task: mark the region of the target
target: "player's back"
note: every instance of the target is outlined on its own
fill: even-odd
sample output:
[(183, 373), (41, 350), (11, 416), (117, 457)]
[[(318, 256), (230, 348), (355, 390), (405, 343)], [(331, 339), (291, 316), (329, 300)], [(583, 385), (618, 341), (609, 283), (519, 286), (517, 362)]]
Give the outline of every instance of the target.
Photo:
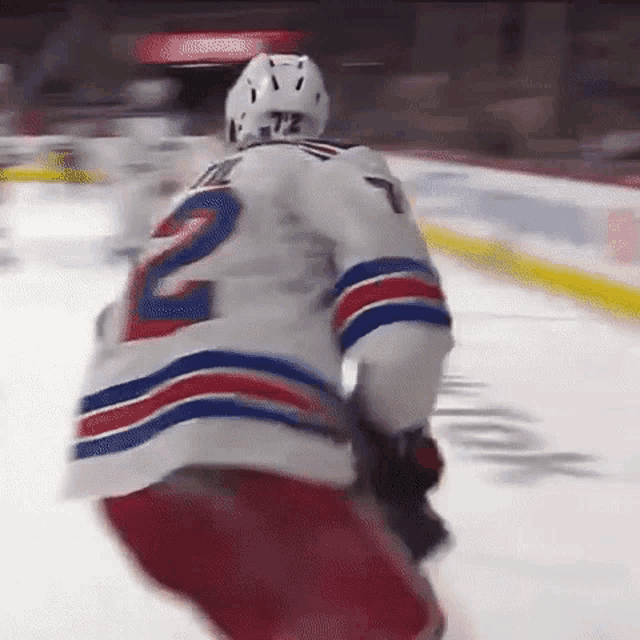
[(190, 336), (203, 344), (210, 343), (213, 335), (219, 345), (293, 357), (320, 371), (332, 382), (337, 382), (339, 374), (339, 357), (330, 328), (331, 289), (336, 276), (332, 263), (333, 242), (314, 225), (315, 203), (309, 203), (304, 186), (319, 161), (296, 144), (268, 144), (253, 146), (212, 167), (194, 186), (185, 201), (194, 201), (196, 207), (211, 197), (220, 199), (219, 223), (225, 226), (218, 235), (219, 245), (209, 256), (194, 266), (193, 279), (207, 278), (213, 281), (213, 311), (211, 320), (191, 327)]
[[(197, 322), (174, 337), (177, 342), (192, 341), (206, 346), (215, 335), (216, 344), (291, 357), (320, 372), (332, 385), (339, 381), (342, 353), (334, 331), (345, 311), (336, 315), (336, 284), (355, 266), (366, 262), (375, 270), (382, 268), (376, 260), (403, 256), (414, 270), (417, 261), (434, 274), (426, 248), (415, 227), (397, 180), (391, 175), (382, 156), (362, 146), (307, 140), (256, 144), (209, 168), (177, 207), (178, 215), (199, 217), (201, 209), (215, 210), (215, 222), (203, 224), (197, 233), (210, 239), (205, 257), (165, 279), (167, 285), (183, 286), (185, 281), (211, 281), (209, 320)], [(347, 275), (340, 292), (353, 287), (364, 275)]]
[(242, 464), (344, 485), (353, 479), (345, 417), (337, 392), (342, 357), (331, 328), (331, 293), (337, 277), (332, 266), (333, 241), (313, 223), (318, 215), (318, 202), (309, 202), (307, 185), (321, 161), (294, 143), (253, 146), (213, 166), (175, 204), (172, 213), (158, 225), (132, 273), (126, 294), (105, 313), (98, 324), (99, 344), (87, 378), (79, 418), (69, 490), (70, 496), (109, 495), (146, 486), (179, 467), (196, 464)]
[(388, 424), (413, 424), (429, 411), (434, 400), (421, 383), (436, 352), (442, 356), (450, 349), (449, 318), (437, 274), (407, 208), (401, 189), (381, 156), (367, 149), (306, 140), (253, 145), (212, 166), (176, 203), (171, 213), (158, 225), (130, 277), (125, 296), (102, 317), (99, 345), (86, 381), (76, 443), (72, 494), (107, 494), (146, 486), (179, 467), (196, 464), (235, 464), (256, 466), (330, 483), (347, 484), (353, 477), (344, 409), (337, 393), (343, 354), (382, 363), (369, 382), (376, 413)]

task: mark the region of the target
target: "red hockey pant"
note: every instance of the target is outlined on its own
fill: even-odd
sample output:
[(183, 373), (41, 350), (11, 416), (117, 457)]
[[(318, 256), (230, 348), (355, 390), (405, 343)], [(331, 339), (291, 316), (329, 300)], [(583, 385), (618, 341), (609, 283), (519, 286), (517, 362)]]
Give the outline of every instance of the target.
[(108, 521), (148, 575), (163, 586), (195, 602), (211, 622), (233, 640), (408, 640), (430, 636), (425, 631), (438, 625), (442, 615), (431, 597), (421, 593), (412, 570), (375, 523), (360, 517), (345, 492), (263, 472), (247, 470), (227, 470), (219, 473), (220, 487), (191, 491), (161, 483), (129, 495), (102, 501)]

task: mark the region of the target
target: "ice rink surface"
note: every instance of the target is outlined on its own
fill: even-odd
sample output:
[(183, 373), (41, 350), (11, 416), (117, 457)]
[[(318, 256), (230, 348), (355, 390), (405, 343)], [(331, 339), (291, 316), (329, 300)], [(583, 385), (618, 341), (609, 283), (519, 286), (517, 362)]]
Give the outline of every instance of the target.
[[(434, 500), (456, 536), (456, 547), (429, 567), (449, 612), (450, 629), (446, 640), (639, 640), (640, 624), (640, 329), (609, 321), (565, 300), (483, 275), (436, 255), (455, 321), (456, 347), (450, 358), (433, 428), (449, 460), (446, 477)], [(39, 253), (23, 252), (23, 262), (0, 274), (3, 338), (0, 344), (0, 485), (2, 597), (0, 601), (0, 638), (11, 640), (129, 640), (197, 640), (209, 638), (200, 620), (179, 602), (150, 590), (131, 569), (112, 538), (100, 527), (89, 503), (64, 503), (60, 497), (75, 405), (90, 355), (95, 315), (119, 292), (127, 274), (124, 265), (103, 265), (86, 252), (70, 264), (60, 264)], [(30, 220), (17, 227), (26, 248), (28, 229), (39, 228), (62, 206), (52, 194), (48, 206), (31, 209)]]

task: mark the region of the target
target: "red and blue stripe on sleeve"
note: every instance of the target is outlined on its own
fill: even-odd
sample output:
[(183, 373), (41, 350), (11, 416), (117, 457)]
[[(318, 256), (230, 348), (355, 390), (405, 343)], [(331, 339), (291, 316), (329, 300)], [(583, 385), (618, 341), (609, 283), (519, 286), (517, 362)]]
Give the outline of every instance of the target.
[(451, 319), (439, 281), (438, 275), (434, 268), (426, 262), (408, 258), (383, 258), (360, 263), (347, 270), (335, 286), (333, 292), (335, 301), (334, 306), (333, 325), (343, 353), (361, 338), (381, 326), (399, 322), (420, 322), (447, 327), (451, 327)]

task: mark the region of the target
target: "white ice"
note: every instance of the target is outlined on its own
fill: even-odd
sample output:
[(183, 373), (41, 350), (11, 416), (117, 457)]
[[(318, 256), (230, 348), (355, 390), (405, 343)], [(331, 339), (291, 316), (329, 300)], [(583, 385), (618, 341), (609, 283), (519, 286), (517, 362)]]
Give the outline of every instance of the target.
[[(448, 459), (446, 479), (434, 500), (456, 536), (456, 548), (428, 565), (449, 611), (450, 629), (447, 640), (637, 640), (640, 636), (640, 332), (579, 307), (568, 301), (481, 274), (436, 255), (454, 317), (457, 346), (451, 356), (434, 426)], [(83, 214), (94, 220), (102, 216), (99, 202), (81, 201), (63, 189), (35, 196), (33, 189), (22, 190), (24, 208), (15, 211), (23, 262), (0, 275), (0, 304), (3, 333), (0, 352), (0, 564), (3, 577), (0, 601), (0, 638), (10, 640), (60, 639), (203, 640), (208, 637), (200, 619), (187, 606), (151, 589), (132, 568), (113, 538), (100, 526), (90, 504), (60, 500), (66, 453), (81, 382), (90, 355), (94, 317), (119, 291), (126, 277), (124, 265), (101, 265), (96, 244), (76, 255), (72, 265), (59, 259), (41, 243), (37, 252), (29, 251), (31, 231), (49, 219), (65, 224)], [(555, 457), (555, 453), (583, 455), (584, 459)], [(96, 228), (109, 228), (103, 218)]]
[[(467, 397), (442, 393), (433, 427), (445, 448), (449, 464), (446, 479), (434, 502), (450, 522), (458, 546), (440, 562), (439, 577), (456, 594), (459, 607), (472, 622), (473, 638), (492, 640), (627, 640), (640, 638), (640, 418), (640, 329), (616, 324), (565, 300), (482, 275), (437, 257), (455, 320), (456, 347), (449, 361), (448, 378), (487, 385), (467, 388)], [(517, 440), (504, 431), (516, 427), (539, 439), (520, 450), (506, 446)], [(492, 417), (447, 416), (447, 409), (498, 409)], [(591, 456), (594, 460), (563, 459), (559, 454)]]

